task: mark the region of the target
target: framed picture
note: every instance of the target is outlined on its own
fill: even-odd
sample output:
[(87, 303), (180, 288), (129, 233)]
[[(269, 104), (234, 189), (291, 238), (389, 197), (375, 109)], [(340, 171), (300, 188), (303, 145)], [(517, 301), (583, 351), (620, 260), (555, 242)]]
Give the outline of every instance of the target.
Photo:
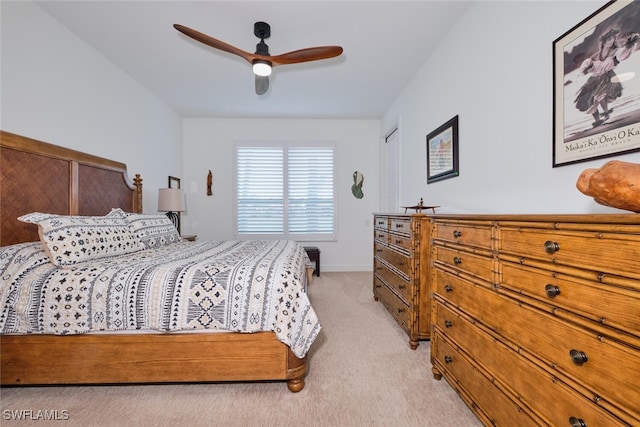
[(427, 160), (427, 184), (454, 177), (459, 175), (458, 142), (458, 116), (455, 116), (444, 124), (428, 134), (426, 138)]
[(175, 188), (180, 189), (181, 187), (181, 182), (180, 178), (175, 177), (171, 176), (168, 176), (168, 188)]
[(640, 1), (619, 0), (608, 3), (553, 42), (553, 167), (561, 166), (640, 150)]

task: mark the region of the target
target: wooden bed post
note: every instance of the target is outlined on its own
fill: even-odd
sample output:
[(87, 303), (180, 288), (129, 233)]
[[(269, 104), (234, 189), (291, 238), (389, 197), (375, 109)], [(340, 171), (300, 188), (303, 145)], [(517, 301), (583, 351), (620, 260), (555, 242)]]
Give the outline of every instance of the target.
[(143, 213), (143, 200), (142, 183), (142, 179), (140, 174), (136, 174), (134, 180), (134, 186), (136, 187), (136, 191), (134, 192), (133, 209), (135, 213)]

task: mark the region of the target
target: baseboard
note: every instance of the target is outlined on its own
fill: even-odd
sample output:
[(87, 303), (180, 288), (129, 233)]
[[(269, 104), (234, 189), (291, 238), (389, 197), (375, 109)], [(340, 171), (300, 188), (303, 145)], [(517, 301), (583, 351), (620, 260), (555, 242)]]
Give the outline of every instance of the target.
[(327, 264), (322, 264), (321, 274), (327, 272), (372, 272), (373, 268), (371, 264), (361, 265), (335, 265)]

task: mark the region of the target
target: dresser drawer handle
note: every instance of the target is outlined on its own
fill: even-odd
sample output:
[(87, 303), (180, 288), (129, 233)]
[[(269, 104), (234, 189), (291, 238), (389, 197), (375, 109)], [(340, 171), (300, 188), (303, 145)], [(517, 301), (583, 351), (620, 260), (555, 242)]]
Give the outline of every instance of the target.
[(454, 230), (453, 233), (453, 237), (456, 238), (460, 238), (462, 236), (462, 232), (458, 230)]
[(556, 242), (550, 241), (546, 241), (544, 244), (544, 249), (547, 254), (553, 254), (558, 251), (559, 251), (560, 248), (558, 243)]
[(445, 356), (444, 359), (445, 363), (448, 364), (452, 363), (453, 361), (452, 357), (450, 356)]
[(545, 286), (545, 290), (547, 297), (552, 298), (556, 297), (557, 296), (561, 294), (560, 289), (557, 285), (548, 284)]
[(400, 245), (402, 242), (402, 240), (398, 239), (396, 239), (395, 242), (395, 244)]
[(397, 311), (398, 313), (402, 313), (406, 312), (406, 309), (404, 308), (398, 308)]
[(397, 287), (401, 290), (402, 290), (406, 289), (406, 285), (400, 285)]
[(396, 223), (396, 228), (404, 228), (404, 224), (398, 223)]
[(381, 233), (377, 235), (379, 236), (377, 237), (382, 238), (386, 236), (382, 233)]
[(587, 356), (585, 352), (573, 349), (569, 352), (570, 357), (572, 361), (575, 365), (580, 366), (587, 362), (588, 360)]
[(571, 416), (569, 419), (570, 427), (587, 427), (587, 424), (582, 419), (575, 417)]
[(453, 260), (454, 264), (458, 265), (462, 263), (462, 259), (459, 257), (454, 257)]
[(444, 323), (446, 328), (451, 328), (453, 325), (452, 321), (448, 320), (444, 320), (446, 321)]
[(447, 284), (444, 286), (444, 290), (448, 293), (452, 292), (454, 288), (451, 285)]

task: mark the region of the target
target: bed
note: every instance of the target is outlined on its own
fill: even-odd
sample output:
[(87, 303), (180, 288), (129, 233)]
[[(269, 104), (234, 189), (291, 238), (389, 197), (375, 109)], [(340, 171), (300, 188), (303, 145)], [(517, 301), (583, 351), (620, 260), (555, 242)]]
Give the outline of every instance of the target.
[[(172, 299), (159, 299), (166, 314), (153, 321), (142, 320), (131, 314), (115, 320), (113, 305), (117, 299), (125, 305), (126, 293), (113, 298), (101, 308), (110, 307), (109, 315), (104, 317), (95, 294), (90, 303), (78, 297), (70, 302), (82, 308), (77, 311), (92, 317), (77, 322), (78, 317), (66, 319), (58, 314), (43, 315), (41, 310), (22, 323), (31, 323), (28, 333), (15, 333), (20, 323), (9, 305), (6, 291), (1, 303), (0, 368), (1, 386), (60, 384), (106, 384), (239, 381), (285, 381), (292, 392), (298, 392), (304, 388), (308, 365), (306, 353), (321, 328), (304, 292), (310, 271), (304, 260), (308, 260), (303, 248), (293, 242), (240, 241), (232, 242), (188, 242), (181, 239), (170, 244), (126, 249), (120, 263), (111, 256), (99, 261), (99, 267), (87, 268), (85, 258), (66, 263), (65, 252), (40, 239), (46, 224), (59, 222), (58, 218), (85, 216), (101, 221), (103, 217), (138, 218), (142, 217), (142, 180), (138, 174), (130, 181), (125, 164), (6, 132), (0, 130), (0, 243), (5, 255), (44, 247), (47, 258), (17, 272), (23, 283), (33, 270), (43, 269), (57, 280), (49, 283), (62, 283), (58, 274), (80, 274), (89, 270), (116, 270), (137, 276), (126, 263), (138, 257), (154, 269), (152, 275), (169, 272), (175, 277), (171, 285)], [(261, 268), (271, 269), (265, 259), (276, 259), (275, 252), (287, 252), (287, 278), (280, 272), (281, 279), (269, 293), (285, 292), (287, 298), (304, 308), (305, 316), (293, 318), (296, 333), (282, 331), (277, 322), (255, 320), (255, 313), (248, 311), (233, 318), (231, 308), (217, 317), (193, 304), (195, 285), (184, 285), (183, 297), (176, 296), (176, 276), (193, 278), (207, 269), (217, 268), (215, 263), (223, 254), (228, 265), (231, 259), (252, 259), (249, 246), (262, 249), (262, 263), (243, 265), (241, 273), (248, 275)], [(259, 303), (253, 303), (255, 310), (276, 311), (275, 318), (289, 324), (293, 321), (277, 317), (288, 311), (281, 307), (264, 309)], [(238, 288), (234, 301), (251, 300), (256, 292)], [(18, 259), (41, 259), (43, 254), (30, 252)], [(49, 298), (42, 306), (56, 306), (55, 294), (49, 291)], [(175, 259), (159, 262), (170, 255), (187, 262), (178, 268)], [(146, 296), (131, 303), (139, 305), (156, 297)], [(9, 284), (8, 274), (0, 278), (0, 286)], [(185, 326), (176, 322), (180, 316), (191, 322)], [(115, 253), (130, 243), (122, 239)], [(241, 326), (243, 316), (250, 319)], [(53, 266), (58, 261), (62, 263), (59, 269)]]

